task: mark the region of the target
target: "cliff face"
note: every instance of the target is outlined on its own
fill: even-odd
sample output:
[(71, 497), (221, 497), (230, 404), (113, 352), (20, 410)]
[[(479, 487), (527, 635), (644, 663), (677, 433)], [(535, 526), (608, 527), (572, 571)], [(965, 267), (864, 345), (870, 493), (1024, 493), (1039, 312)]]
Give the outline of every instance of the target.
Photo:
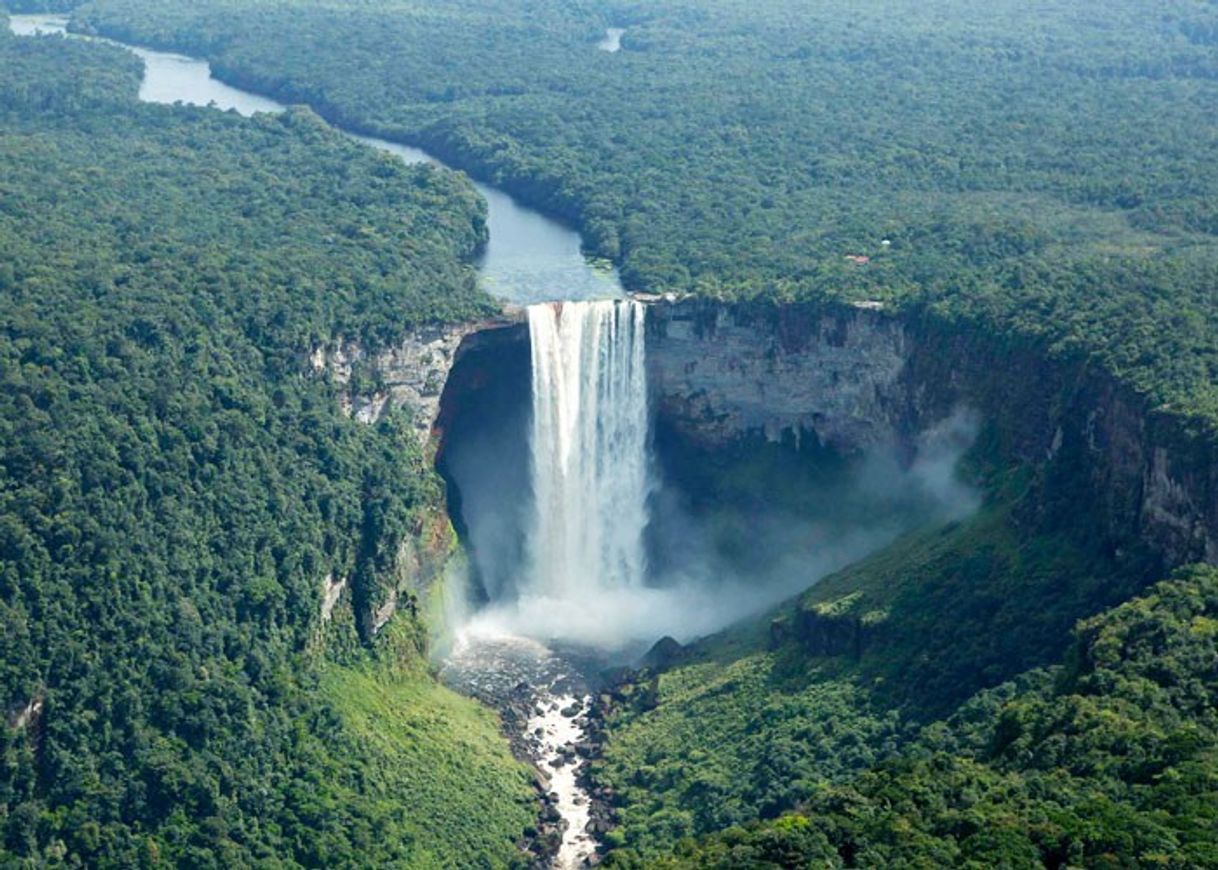
[(648, 325), (648, 364), (651, 390), (659, 412), (684, 435), (711, 447), (724, 446), (754, 433), (775, 441), (790, 433), (797, 440), (811, 433), (824, 445), (850, 451), (893, 439), (903, 416), (905, 386), (900, 379), (910, 355), (910, 343), (903, 327), (895, 321), (860, 311), (821, 317), (807, 308), (745, 305), (727, 306), (690, 301), (650, 307)]
[[(308, 355), (307, 366), (316, 377), (329, 377), (340, 388), (339, 399), (343, 412), (364, 424), (375, 424), (393, 410), (407, 407), (413, 413), (413, 427), (424, 449), (433, 447), (433, 432), (441, 413), (441, 396), (459, 356), (518, 321), (511, 314), (492, 322), (422, 327), (411, 332), (396, 345), (372, 354), (358, 341), (338, 339), (332, 345), (315, 347)], [(374, 637), (404, 606), (411, 610), (442, 571), (452, 552), (453, 534), (446, 512), (441, 508), (422, 517), (415, 528), (398, 542), (384, 542), (393, 552), (391, 572), (376, 594), (354, 595), (354, 617), (364, 638)], [(330, 622), (341, 599), (353, 597), (348, 577), (325, 576), (320, 585), (320, 625)]]
[(768, 439), (815, 437), (822, 444), (848, 453), (886, 442), (912, 452), (918, 434), (962, 407), (973, 410), (991, 429), (1001, 452), (1038, 470), (1041, 519), (1051, 522), (1054, 512), (1092, 510), (1115, 549), (1139, 544), (1168, 566), (1196, 560), (1218, 561), (1218, 464), (1211, 444), (1187, 435), (1177, 418), (1153, 412), (1146, 401), (1085, 362), (1050, 360), (1033, 348), (999, 344), (992, 337), (966, 334), (932, 318), (898, 317), (871, 305), (820, 307), (812, 305), (729, 304), (689, 300), (651, 305), (648, 323), (648, 362), (656, 410), (685, 437), (715, 448), (760, 435)]
[[(892, 443), (908, 458), (918, 451), (919, 435), (963, 408), (972, 411), (985, 427), (992, 446), (1006, 458), (1033, 468), (1036, 482), (1027, 520), (1051, 525), (1082, 513), (1093, 519), (1116, 557), (1134, 549), (1166, 566), (1201, 560), (1218, 562), (1218, 458), (1207, 440), (1189, 435), (1178, 418), (1153, 410), (1145, 400), (1086, 362), (1049, 359), (1035, 347), (998, 342), (992, 336), (970, 333), (935, 318), (891, 314), (875, 306), (782, 305), (685, 300), (653, 302), (647, 314), (647, 355), (652, 397), (666, 424), (703, 448), (727, 448), (755, 438), (806, 440), (846, 453)], [(512, 389), (528, 389), (516, 369), (527, 364), (527, 333), (518, 314), (490, 323), (418, 331), (396, 347), (374, 356), (347, 342), (313, 352), (310, 364), (342, 385), (344, 405), (355, 418), (372, 423), (393, 407), (412, 405), (420, 438), (443, 449), (443, 430), (459, 415), (488, 413), (486, 385), (515, 371)], [(431, 527), (400, 543), (399, 588), (359, 619), (375, 634), (404, 600), (413, 600), (444, 563), (440, 536)]]
[(396, 345), (377, 353), (369, 353), (360, 342), (340, 339), (332, 346), (316, 347), (309, 356), (310, 367), (315, 374), (327, 374), (342, 388), (341, 399), (343, 412), (364, 423), (373, 423), (381, 419), (390, 409), (406, 407), (414, 410), (414, 426), (422, 442), (426, 443), (439, 412), (440, 396), (463, 338), (485, 326), (476, 323), (425, 327), (412, 332)]
[(332, 573), (325, 576), (322, 580), (318, 639), (323, 638), (325, 626), (336, 619), (353, 619), (361, 637), (374, 638), (396, 614), (405, 610), (416, 616), (420, 603), (443, 572), (454, 551), (456, 543), (448, 517), (442, 509), (423, 513), (413, 529), (395, 543), (390, 570), (372, 589), (364, 589), (362, 597), (348, 576), (337, 577)]
[(364, 637), (374, 637), (404, 607), (413, 615), (417, 615), (419, 603), (442, 573), (454, 551), (455, 538), (447, 515), (440, 510), (423, 516), (412, 533), (399, 540), (394, 556), (391, 574), (379, 600), (371, 604), (368, 609), (357, 615)]

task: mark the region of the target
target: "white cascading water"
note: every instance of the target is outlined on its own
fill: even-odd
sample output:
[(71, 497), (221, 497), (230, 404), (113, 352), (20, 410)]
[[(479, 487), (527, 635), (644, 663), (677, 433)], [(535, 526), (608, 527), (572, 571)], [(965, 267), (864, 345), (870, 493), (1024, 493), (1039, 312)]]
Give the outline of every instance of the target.
[[(586, 867), (598, 848), (593, 804), (584, 775), (585, 760), (573, 751), (589, 739), (587, 713), (593, 698), (578, 661), (530, 638), (610, 646), (621, 639), (621, 626), (635, 622), (630, 606), (641, 590), (645, 567), (644, 544), (650, 476), (648, 403), (644, 349), (645, 307), (631, 300), (546, 303), (527, 308), (531, 344), (532, 412), (530, 471), (534, 500), (533, 515), (525, 525), (527, 562), (515, 602), (497, 602), (464, 626), (446, 665), (446, 679), (510, 711), (528, 757), (547, 774), (542, 787), (560, 816), (560, 842), (548, 866), (558, 870)], [(520, 721), (522, 703), (529, 717)]]
[(531, 456), (535, 511), (530, 537), (530, 573), (522, 593), (563, 601), (595, 599), (597, 594), (641, 585), (645, 567), (644, 544), (649, 486), (648, 415), (644, 341), (645, 307), (632, 299), (552, 303), (528, 307), (531, 342), (533, 418)]

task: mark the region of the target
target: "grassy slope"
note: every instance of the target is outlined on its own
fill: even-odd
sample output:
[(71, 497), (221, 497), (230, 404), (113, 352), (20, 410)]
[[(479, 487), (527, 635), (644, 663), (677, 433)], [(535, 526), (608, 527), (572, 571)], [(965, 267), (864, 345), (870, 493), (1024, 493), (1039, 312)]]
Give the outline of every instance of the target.
[(395, 821), (398, 833), (410, 842), (409, 865), (416, 867), (446, 868), (460, 865), (505, 866), (516, 857), (515, 837), (535, 820), (532, 791), (525, 769), (508, 755), (498, 733), (498, 718), (490, 710), (439, 685), (415, 657), (401, 665), (329, 666), (323, 670), (319, 689), (341, 718), (345, 738), (359, 749), (360, 798), (378, 801)]

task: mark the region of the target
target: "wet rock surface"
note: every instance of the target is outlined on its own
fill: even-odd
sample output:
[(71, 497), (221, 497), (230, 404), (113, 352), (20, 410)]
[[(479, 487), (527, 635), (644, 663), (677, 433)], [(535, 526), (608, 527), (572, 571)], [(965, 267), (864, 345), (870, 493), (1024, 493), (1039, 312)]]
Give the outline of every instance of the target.
[(567, 870), (599, 864), (601, 837), (616, 824), (609, 790), (594, 787), (588, 777), (588, 760), (599, 757), (608, 696), (598, 694), (600, 662), (594, 654), (574, 649), (553, 649), (530, 639), (511, 636), (460, 638), (440, 671), (444, 683), (499, 710), (506, 736), (516, 757), (532, 766), (539, 810), (537, 823), (519, 846), (531, 857), (530, 867)]

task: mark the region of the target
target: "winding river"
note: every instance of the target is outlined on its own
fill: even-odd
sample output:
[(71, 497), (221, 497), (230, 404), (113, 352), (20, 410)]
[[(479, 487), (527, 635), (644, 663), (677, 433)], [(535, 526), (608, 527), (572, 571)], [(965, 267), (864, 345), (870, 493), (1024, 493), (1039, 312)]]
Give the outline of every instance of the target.
[[(595, 820), (590, 822), (591, 799), (580, 775), (586, 761), (576, 749), (586, 749), (593, 688), (580, 673), (595, 670), (595, 663), (580, 663), (578, 654), (567, 654), (522, 637), (478, 633), (459, 637), (440, 675), (452, 686), (501, 710), (515, 751), (535, 764), (546, 812), (557, 813), (555, 839), (562, 838), (556, 852), (543, 856), (561, 870), (583, 866), (596, 850)], [(625, 296), (615, 269), (584, 257), (578, 232), (520, 204), (500, 190), (474, 182), (488, 204), (489, 242), (476, 263), (483, 286), (494, 297), (519, 306), (554, 300), (581, 300)], [(283, 112), (286, 107), (274, 100), (230, 86), (212, 77), (209, 63), (203, 60), (102, 39), (136, 53), (146, 66), (138, 98), (149, 103), (209, 106), (246, 115)], [(19, 36), (64, 35), (74, 38), (94, 39), (67, 33), (68, 17), (51, 15), (11, 15), (10, 29)], [(339, 131), (366, 145), (394, 155), (409, 163), (444, 164), (422, 150), (375, 138)]]
[[(476, 264), (486, 291), (507, 302), (523, 305), (546, 301), (618, 297), (625, 294), (613, 267), (589, 259), (582, 254), (581, 238), (575, 230), (522, 205), (502, 191), (475, 181), (475, 185), (488, 204), (489, 242)], [(204, 60), (101, 39), (128, 49), (144, 60), (145, 73), (138, 96), (149, 103), (212, 106), (250, 116), (258, 112), (281, 113), (286, 107), (271, 99), (230, 86), (212, 77), (210, 65)], [(68, 17), (52, 15), (12, 15), (9, 26), (16, 35), (67, 34)], [(342, 131), (359, 142), (394, 155), (408, 163), (444, 164), (418, 148)]]

